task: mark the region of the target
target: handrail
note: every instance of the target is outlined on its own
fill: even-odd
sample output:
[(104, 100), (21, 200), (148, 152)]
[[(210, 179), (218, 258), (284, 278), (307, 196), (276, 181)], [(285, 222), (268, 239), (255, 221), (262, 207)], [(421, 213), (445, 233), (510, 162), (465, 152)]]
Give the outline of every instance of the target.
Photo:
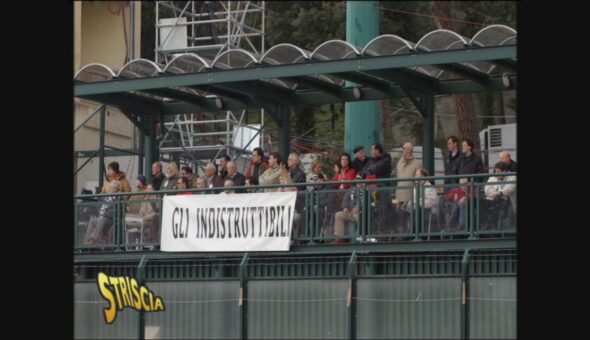
[[(416, 182), (420, 180), (454, 179), (467, 178), (486, 178), (499, 176), (491, 173), (489, 174), (469, 174), (445, 176), (412, 177), (400, 178), (392, 178), (372, 179), (337, 181), (308, 182), (300, 183), (276, 184), (249, 186), (242, 186), (220, 187), (196, 189), (197, 188), (191, 188), (183, 190), (166, 190), (146, 192), (125, 192), (98, 194), (78, 195), (74, 196), (75, 199), (82, 199), (97, 198), (109, 196), (116, 196), (153, 195), (161, 195), (174, 194), (180, 192), (194, 192), (192, 193), (224, 190), (257, 189), (293, 187), (322, 186), (336, 185), (344, 183), (353, 185), (359, 183), (370, 184), (391, 183), (389, 182), (411, 181)], [(517, 176), (516, 172), (506, 173), (501, 174), (504, 176)], [(503, 181), (498, 183), (505, 183)]]

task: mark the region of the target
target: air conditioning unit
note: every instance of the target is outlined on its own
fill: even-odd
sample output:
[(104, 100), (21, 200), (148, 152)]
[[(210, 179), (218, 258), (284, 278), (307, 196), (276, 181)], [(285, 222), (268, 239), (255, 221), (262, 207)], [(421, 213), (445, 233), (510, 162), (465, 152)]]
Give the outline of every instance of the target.
[(517, 157), (516, 138), (516, 124), (506, 124), (502, 125), (497, 125), (491, 126), (479, 132), (481, 150), (482, 152), (482, 159), (484, 163), (488, 168), (489, 172), (493, 172), (493, 167), (499, 160), (499, 154), (503, 151), (508, 151), (510, 154), (512, 159), (516, 161)]

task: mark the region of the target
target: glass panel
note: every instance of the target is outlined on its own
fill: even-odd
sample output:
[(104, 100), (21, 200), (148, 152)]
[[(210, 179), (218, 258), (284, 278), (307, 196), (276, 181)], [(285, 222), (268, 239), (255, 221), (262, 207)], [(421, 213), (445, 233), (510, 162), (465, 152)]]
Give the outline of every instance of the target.
[(348, 280), (257, 280), (248, 282), (248, 339), (342, 339), (347, 337), (348, 322), (347, 315), (347, 298)]
[(117, 311), (116, 318), (112, 324), (106, 324), (104, 318), (103, 310), (108, 307), (109, 303), (100, 296), (96, 282), (89, 283), (74, 283), (74, 338), (79, 339), (128, 339), (137, 338), (138, 334), (138, 322), (139, 312), (130, 308), (126, 308), (120, 311)]
[(357, 284), (357, 338), (362, 339), (427, 339), (431, 338), (446, 339), (460, 338), (461, 316), (461, 280), (457, 278), (410, 278), (388, 279), (358, 279)]
[(145, 330), (146, 338), (159, 339), (238, 339), (240, 333), (239, 322), (239, 282), (226, 281), (204, 282), (192, 281), (194, 282), (148, 282), (148, 287), (162, 297), (166, 308), (164, 312), (146, 313), (145, 320)]
[(474, 339), (500, 339), (504, 338), (515, 339), (517, 335), (516, 332), (517, 324), (516, 277), (482, 277), (480, 278), (471, 278), (469, 282), (469, 338)]

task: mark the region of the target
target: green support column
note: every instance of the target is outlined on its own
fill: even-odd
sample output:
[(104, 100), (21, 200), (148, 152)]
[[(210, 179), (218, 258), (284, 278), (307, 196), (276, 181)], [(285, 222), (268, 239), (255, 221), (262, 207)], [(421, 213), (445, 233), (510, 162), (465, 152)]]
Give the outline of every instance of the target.
[[(345, 151), (352, 155), (353, 148), (358, 145), (363, 145), (365, 148), (365, 152), (369, 155), (370, 146), (374, 143), (380, 142), (380, 101), (364, 101), (360, 102), (345, 103)], [(346, 20), (346, 40), (357, 47), (362, 47), (379, 34), (379, 1), (347, 1)], [(354, 86), (354, 83), (347, 82), (346, 86)]]
[(290, 152), (290, 124), (291, 108), (287, 108), (287, 109), (280, 113), (282, 117), (281, 120), (281, 124), (279, 128), (279, 153), (284, 160), (286, 160)]
[(154, 117), (150, 115), (147, 119), (148, 119), (147, 126), (147, 133), (144, 138), (145, 138), (144, 146), (145, 148), (145, 167), (146, 171), (145, 175), (148, 182), (152, 182), (152, 177), (151, 168), (152, 164), (157, 160), (155, 150), (155, 143), (156, 145), (155, 136), (155, 130)]
[(426, 100), (425, 111), (423, 114), (423, 122), (422, 139), (423, 143), (422, 147), (422, 160), (423, 166), (432, 176), (436, 175), (435, 172), (435, 161), (434, 149), (435, 147), (434, 142), (435, 132), (434, 125), (435, 121), (434, 106), (434, 95), (428, 94), (424, 96)]
[(103, 106), (100, 112), (100, 120), (99, 143), (99, 188), (101, 191), (104, 183), (105, 171), (104, 157), (105, 153), (104, 151), (105, 139), (106, 115), (106, 106)]

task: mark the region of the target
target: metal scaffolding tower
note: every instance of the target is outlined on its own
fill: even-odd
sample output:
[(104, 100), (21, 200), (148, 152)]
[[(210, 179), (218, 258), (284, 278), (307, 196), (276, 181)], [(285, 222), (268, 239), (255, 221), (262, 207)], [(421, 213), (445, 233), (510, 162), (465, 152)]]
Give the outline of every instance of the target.
[[(169, 63), (175, 56), (185, 53), (194, 53), (207, 60), (211, 61), (225, 51), (239, 48), (248, 50), (257, 55), (262, 55), (265, 51), (264, 37), (265, 1), (188, 1), (184, 2), (174, 1), (157, 1), (155, 13), (156, 30), (155, 59), (156, 64)], [(161, 125), (160, 154), (168, 154), (169, 159), (179, 160), (193, 167), (201, 166), (224, 152), (235, 159), (249, 150), (251, 145), (262, 146), (263, 132), (248, 133), (264, 126), (264, 111), (261, 110), (261, 124), (257, 126), (247, 126), (245, 120), (246, 111), (244, 109), (239, 115), (227, 110), (226, 115), (201, 112), (175, 116), (174, 121)], [(250, 142), (236, 141), (235, 133), (242, 139), (246, 136), (252, 136)]]

